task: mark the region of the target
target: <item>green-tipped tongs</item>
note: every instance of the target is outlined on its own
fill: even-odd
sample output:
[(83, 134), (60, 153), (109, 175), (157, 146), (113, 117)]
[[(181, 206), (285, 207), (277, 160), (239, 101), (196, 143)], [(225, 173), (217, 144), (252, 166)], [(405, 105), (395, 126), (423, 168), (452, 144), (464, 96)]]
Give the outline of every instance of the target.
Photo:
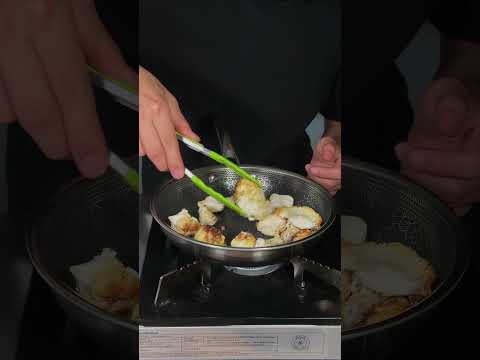
[[(238, 174), (238, 175), (255, 183), (261, 187), (262, 185), (258, 180), (243, 169), (231, 161), (214, 151), (207, 148), (200, 143), (188, 138), (177, 132), (177, 138), (191, 149), (200, 153), (231, 169)], [(245, 216), (244, 211), (231, 201), (225, 198), (225, 197), (209, 187), (199, 178), (194, 175), (189, 169), (185, 169), (185, 174), (191, 179), (194, 184), (202, 190), (242, 216)]]
[(237, 165), (223, 156), (212, 150), (207, 149), (204, 145), (186, 137), (183, 135), (177, 132), (177, 138), (190, 148), (195, 151), (201, 153), (206, 156), (209, 157), (217, 162), (226, 166), (231, 169), (235, 172), (242, 177), (251, 181), (255, 183), (261, 187), (261, 183), (254, 177)]

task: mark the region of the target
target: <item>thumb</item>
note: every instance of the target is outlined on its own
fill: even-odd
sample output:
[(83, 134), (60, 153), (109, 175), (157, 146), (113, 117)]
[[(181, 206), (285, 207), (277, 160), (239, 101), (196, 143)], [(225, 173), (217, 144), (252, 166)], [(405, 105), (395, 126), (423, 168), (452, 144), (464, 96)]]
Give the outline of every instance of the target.
[(331, 137), (325, 136), (319, 141), (316, 147), (314, 156), (317, 161), (331, 162), (335, 162), (337, 158), (337, 144), (335, 140)]
[(321, 156), (322, 156), (323, 160), (328, 161), (335, 161), (336, 156), (336, 150), (335, 145), (331, 143), (328, 143), (324, 145)]

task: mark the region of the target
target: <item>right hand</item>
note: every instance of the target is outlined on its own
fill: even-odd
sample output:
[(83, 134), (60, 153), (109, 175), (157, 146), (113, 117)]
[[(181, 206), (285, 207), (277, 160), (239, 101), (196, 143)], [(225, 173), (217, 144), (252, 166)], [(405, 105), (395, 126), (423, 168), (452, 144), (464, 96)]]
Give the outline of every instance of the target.
[(108, 167), (108, 154), (106, 144), (96, 111), (92, 88), (88, 72), (87, 63), (111, 77), (134, 84), (138, 83), (136, 73), (126, 65), (119, 50), (98, 17), (93, 0), (38, 0), (32, 1), (0, 0), (0, 123), (18, 122), (33, 139), (44, 154), (51, 159), (73, 159), (82, 174), (87, 177), (95, 177), (101, 175)]
[(397, 155), (402, 164), (402, 173), (421, 185), (433, 192), (444, 201), (459, 215), (465, 214), (475, 202), (480, 201), (480, 109), (479, 105), (480, 93), (476, 82), (467, 82), (452, 78), (445, 77), (434, 81), (426, 90), (417, 104), (415, 122), (411, 128), (407, 142), (397, 145), (396, 149)]
[(341, 125), (338, 121), (327, 120), (326, 123), (326, 130), (322, 137), (316, 145), (311, 162), (305, 166), (309, 178), (326, 188), (333, 197), (340, 189), (341, 187)]
[(183, 115), (175, 98), (153, 75), (144, 68), (140, 67), (139, 74), (139, 81), (140, 85), (139, 94), (139, 149), (140, 156), (147, 155), (149, 159), (153, 162), (159, 171), (169, 171), (174, 178), (179, 179), (183, 177), (185, 169), (179, 148), (179, 144), (176, 135), (176, 131), (187, 137), (197, 141), (200, 140), (199, 136), (193, 132)]

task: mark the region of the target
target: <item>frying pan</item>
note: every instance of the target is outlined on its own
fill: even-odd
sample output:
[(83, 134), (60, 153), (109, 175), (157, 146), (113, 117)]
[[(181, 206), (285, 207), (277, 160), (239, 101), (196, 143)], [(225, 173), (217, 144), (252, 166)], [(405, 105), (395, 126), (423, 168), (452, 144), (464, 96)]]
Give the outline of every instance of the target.
[[(200, 258), (230, 266), (249, 267), (256, 267), (276, 264), (284, 262), (294, 257), (303, 255), (315, 242), (320, 241), (335, 219), (335, 206), (334, 201), (327, 190), (312, 181), (292, 172), (263, 166), (241, 166), (245, 170), (255, 176), (261, 183), (267, 197), (274, 193), (291, 195), (294, 199), (296, 205), (309, 206), (319, 213), (324, 220), (319, 231), (305, 239), (278, 246), (259, 248), (237, 248), (228, 246), (229, 242), (242, 231), (249, 231), (257, 237), (267, 238), (256, 230), (255, 223), (241, 217), (229, 209), (225, 209), (219, 216), (220, 220), (215, 226), (219, 228), (224, 225), (227, 246), (211, 245), (179, 234), (170, 227), (168, 216), (174, 215), (184, 208), (188, 209), (190, 214), (196, 216), (198, 212), (197, 203), (205, 198), (205, 194), (193, 185), (189, 179), (173, 180), (159, 187), (152, 197), (151, 206), (152, 215), (159, 224), (166, 235), (176, 246), (194, 256)], [(217, 191), (227, 196), (232, 195), (239, 177), (234, 171), (228, 168), (219, 166), (196, 169), (195, 174)]]
[(379, 323), (342, 331), (342, 358), (359, 360), (366, 359), (371, 360), (388, 358), (395, 349), (402, 345), (402, 337), (419, 331), (419, 327), (436, 306), (450, 294), (461, 279), (468, 265), (468, 250), (467, 241), (457, 218), (440, 200), (426, 190), (393, 172), (351, 158), (343, 157), (342, 162), (342, 187), (339, 200), (339, 213), (360, 216), (368, 223), (367, 240), (379, 242), (399, 242), (416, 250), (418, 254), (430, 262), (435, 270), (438, 282), (432, 295), (420, 303), (400, 315)]
[(126, 265), (138, 271), (138, 195), (115, 173), (111, 171), (96, 180), (78, 179), (67, 185), (46, 203), (42, 203), (37, 217), (27, 233), (27, 249), (31, 260), (37, 272), (54, 292), (57, 301), (81, 331), (109, 354), (121, 354), (121, 358), (138, 359), (138, 325), (129, 319), (113, 315), (93, 305), (79, 297), (75, 289), (75, 280), (69, 270), (70, 266), (89, 261), (104, 248), (109, 247), (117, 252), (117, 257)]

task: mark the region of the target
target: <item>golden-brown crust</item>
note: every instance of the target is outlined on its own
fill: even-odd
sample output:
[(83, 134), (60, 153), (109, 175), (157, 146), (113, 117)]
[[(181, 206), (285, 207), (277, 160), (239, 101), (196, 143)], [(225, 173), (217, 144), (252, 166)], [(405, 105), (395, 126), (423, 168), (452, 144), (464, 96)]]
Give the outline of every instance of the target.
[(404, 297), (389, 297), (381, 303), (374, 306), (369, 314), (366, 319), (365, 324), (367, 325), (377, 323), (388, 319), (396, 316), (402, 313), (412, 306), (408, 298)]
[(240, 232), (233, 240), (232, 238), (231, 245), (233, 247), (255, 247), (256, 245), (256, 239), (254, 235), (250, 233), (246, 232)]
[(125, 269), (121, 273), (109, 274), (109, 277), (98, 278), (94, 288), (94, 295), (102, 298), (109, 303), (121, 300), (126, 300), (134, 298), (138, 296), (140, 283), (137, 275), (132, 272), (134, 271)]
[(195, 234), (199, 229), (200, 228), (200, 224), (197, 222), (189, 222), (182, 224), (182, 225), (179, 230), (182, 231), (183, 234), (187, 236), (191, 236)]
[(171, 224), (172, 229), (181, 234), (185, 236), (192, 236), (199, 230), (200, 224), (198, 220), (194, 217), (190, 215), (186, 209), (183, 209), (177, 214), (169, 217)]
[(261, 220), (273, 212), (270, 202), (266, 199), (262, 189), (254, 183), (245, 179), (240, 179), (237, 183), (233, 197), (235, 202), (246, 214), (250, 220)]
[(291, 242), (300, 231), (300, 229), (299, 229), (290, 223), (287, 223), (287, 224), (282, 230), (279, 235), (280, 238), (285, 242)]
[(240, 197), (245, 196), (254, 197), (259, 196), (262, 192), (262, 190), (253, 182), (249, 180), (242, 178), (237, 183), (235, 187), (235, 192), (233, 196), (234, 200), (238, 201)]
[(196, 233), (194, 237), (195, 240), (207, 243), (214, 245), (221, 245), (221, 246), (225, 245), (225, 237), (220, 230), (212, 226), (206, 225), (201, 225)]
[(295, 235), (292, 241), (296, 241), (304, 239), (308, 237), (314, 233), (315, 231), (312, 229), (305, 229), (298, 231)]

